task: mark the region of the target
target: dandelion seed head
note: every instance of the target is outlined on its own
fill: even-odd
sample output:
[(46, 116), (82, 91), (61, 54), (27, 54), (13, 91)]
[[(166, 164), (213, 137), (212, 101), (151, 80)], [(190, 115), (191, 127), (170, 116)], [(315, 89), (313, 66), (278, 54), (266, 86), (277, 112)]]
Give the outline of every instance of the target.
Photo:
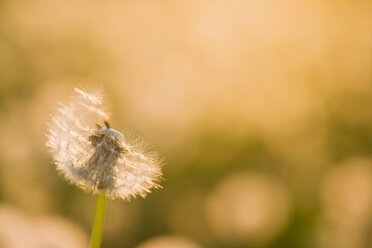
[(52, 154), (58, 171), (62, 173), (68, 181), (87, 191), (95, 193), (103, 191), (111, 198), (129, 199), (138, 195), (145, 197), (151, 189), (162, 187), (157, 183), (161, 178), (161, 161), (157, 153), (151, 150), (142, 139), (132, 134), (124, 135), (108, 126), (109, 117), (104, 108), (103, 99), (98, 92), (88, 93), (76, 87), (74, 96), (68, 105), (61, 104), (60, 109), (52, 116), (48, 127), (47, 144)]

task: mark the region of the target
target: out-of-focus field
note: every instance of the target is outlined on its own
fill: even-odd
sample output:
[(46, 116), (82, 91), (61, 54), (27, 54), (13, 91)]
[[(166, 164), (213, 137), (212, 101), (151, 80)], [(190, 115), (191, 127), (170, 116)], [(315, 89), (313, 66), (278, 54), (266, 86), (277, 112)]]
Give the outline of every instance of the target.
[(60, 102), (66, 102), (75, 86), (102, 87), (110, 103), (113, 128), (123, 131), (131, 129), (152, 142), (154, 146), (166, 159), (164, 189), (155, 191), (145, 199), (136, 199), (130, 202), (108, 201), (103, 242), (105, 248), (133, 247), (144, 248), (215, 248), (266, 247), (365, 248), (372, 246), (372, 1), (275, 0), (271, 1), (246, 0), (134, 1), (35, 0), (31, 1), (1, 0), (0, 8), (0, 248), (87, 247), (95, 202), (94, 197), (68, 184), (56, 171), (45, 146), (46, 123)]

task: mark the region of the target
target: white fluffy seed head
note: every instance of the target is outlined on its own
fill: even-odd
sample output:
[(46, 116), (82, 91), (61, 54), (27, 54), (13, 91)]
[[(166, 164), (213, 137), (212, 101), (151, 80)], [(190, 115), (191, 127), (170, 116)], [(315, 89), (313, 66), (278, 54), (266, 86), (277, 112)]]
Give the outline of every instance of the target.
[(87, 191), (95, 193), (104, 192), (111, 198), (129, 199), (138, 195), (145, 197), (151, 188), (158, 188), (162, 187), (157, 183), (161, 178), (161, 162), (157, 153), (150, 150), (143, 140), (133, 135), (124, 135), (108, 126), (108, 116), (103, 108), (102, 96), (98, 93), (88, 93), (76, 87), (74, 96), (68, 105), (62, 105), (58, 112), (51, 116), (47, 136), (47, 145), (50, 149), (58, 170), (72, 183)]

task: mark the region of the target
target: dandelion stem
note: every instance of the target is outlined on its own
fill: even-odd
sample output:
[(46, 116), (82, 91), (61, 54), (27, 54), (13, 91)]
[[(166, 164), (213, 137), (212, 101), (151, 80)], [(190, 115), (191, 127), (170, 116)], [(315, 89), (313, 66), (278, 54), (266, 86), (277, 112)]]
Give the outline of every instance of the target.
[(104, 219), (106, 201), (106, 197), (104, 193), (102, 192), (97, 195), (96, 207), (94, 221), (91, 236), (90, 244), (90, 248), (100, 248), (101, 244)]

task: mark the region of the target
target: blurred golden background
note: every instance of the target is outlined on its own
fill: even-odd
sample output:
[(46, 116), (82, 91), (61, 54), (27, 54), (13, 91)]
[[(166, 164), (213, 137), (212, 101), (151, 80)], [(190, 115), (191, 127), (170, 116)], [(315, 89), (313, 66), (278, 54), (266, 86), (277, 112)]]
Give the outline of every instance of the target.
[(113, 128), (122, 131), (131, 129), (152, 142), (154, 146), (166, 159), (164, 189), (154, 192), (145, 199), (135, 199), (129, 203), (109, 200), (102, 247), (172, 248), (307, 247), (330, 248), (372, 248), (372, 2), (365, 0), (350, 1), (292, 0), (259, 1), (255, 0), (128, 1), (42, 0), (0, 0), (0, 248), (62, 248), (87, 247), (94, 211), (95, 197), (68, 184), (56, 171), (45, 146), (46, 122), (60, 102), (67, 102), (74, 86), (102, 87), (109, 102)]

